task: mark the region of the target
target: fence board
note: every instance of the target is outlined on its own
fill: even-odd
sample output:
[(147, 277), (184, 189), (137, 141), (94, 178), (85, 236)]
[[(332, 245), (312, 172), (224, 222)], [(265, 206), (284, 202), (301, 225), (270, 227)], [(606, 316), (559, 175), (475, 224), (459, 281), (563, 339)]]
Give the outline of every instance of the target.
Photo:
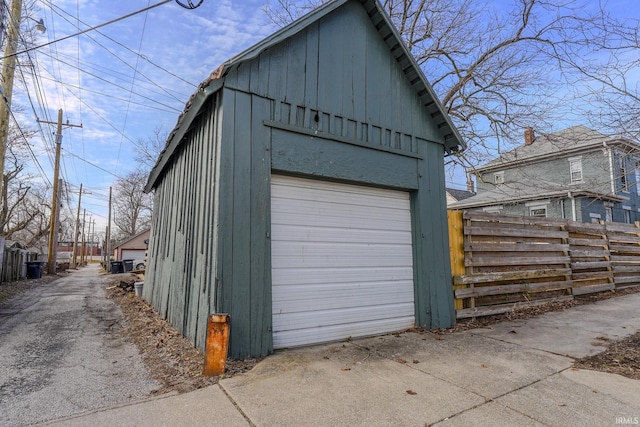
[(472, 308), (460, 310), (457, 313), (457, 318), (465, 318), (478, 317), (504, 313), (521, 308), (544, 305), (553, 302), (561, 302), (573, 300), (573, 295), (567, 295), (553, 298), (539, 299), (541, 300), (514, 303)]
[(491, 252), (552, 252), (556, 251), (561, 252), (569, 251), (569, 244), (553, 243), (529, 243), (513, 242), (509, 243), (503, 242), (490, 243), (485, 242), (481, 243), (466, 243), (464, 247), (464, 251)]
[(455, 297), (460, 298), (479, 297), (483, 296), (498, 295), (510, 293), (559, 290), (571, 288), (572, 281), (568, 280), (563, 281), (544, 282), (534, 283), (524, 283), (500, 285), (478, 287), (459, 289), (455, 291)]
[(505, 281), (524, 280), (528, 279), (553, 277), (560, 276), (569, 276), (571, 273), (571, 269), (567, 268), (561, 268), (557, 269), (548, 269), (532, 270), (508, 272), (485, 273), (474, 275), (462, 275), (454, 277), (454, 284), (464, 284), (487, 283)]
[(504, 228), (493, 226), (475, 226), (469, 228), (465, 227), (464, 232), (465, 235), (473, 235), (480, 236), (482, 235), (496, 237), (523, 237), (552, 238), (561, 239), (568, 238), (568, 235), (566, 231), (558, 230), (536, 229), (529, 229), (505, 227)]
[(616, 287), (614, 283), (604, 283), (606, 284), (601, 284), (589, 286), (579, 286), (573, 287), (572, 291), (573, 295), (582, 295), (590, 293), (603, 292), (603, 291), (612, 290)]

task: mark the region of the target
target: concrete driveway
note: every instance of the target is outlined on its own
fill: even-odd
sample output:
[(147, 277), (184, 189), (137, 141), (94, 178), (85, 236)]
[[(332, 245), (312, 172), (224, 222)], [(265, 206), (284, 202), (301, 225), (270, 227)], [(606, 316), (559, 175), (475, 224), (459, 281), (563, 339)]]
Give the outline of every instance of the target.
[(633, 294), (520, 321), (502, 323), (489, 328), (444, 335), (405, 333), (312, 347), (281, 351), (259, 363), (251, 372), (220, 381), (218, 385), (180, 396), (172, 396), (62, 420), (51, 424), (68, 426), (157, 425), (242, 426), (516, 426), (608, 426), (640, 424), (640, 382), (616, 375), (571, 368), (572, 359), (604, 350), (598, 337), (621, 338), (640, 330), (640, 294)]

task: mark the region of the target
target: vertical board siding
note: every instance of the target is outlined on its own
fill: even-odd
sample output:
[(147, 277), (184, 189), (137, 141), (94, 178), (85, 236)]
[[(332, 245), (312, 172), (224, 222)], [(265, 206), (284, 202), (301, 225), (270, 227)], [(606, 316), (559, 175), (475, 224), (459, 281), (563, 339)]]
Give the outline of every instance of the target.
[[(394, 131), (380, 136), (390, 148), (402, 144), (402, 138), (393, 132), (414, 135), (434, 141), (442, 140), (440, 131), (434, 121), (425, 119), (426, 112), (417, 93), (405, 74), (403, 66), (390, 55), (389, 48), (361, 5), (350, 1), (341, 7), (341, 12), (325, 17), (278, 45), (274, 46), (246, 64), (241, 65), (228, 73), (225, 83), (227, 87), (281, 101), (293, 106), (298, 106), (328, 112), (335, 119), (332, 125), (338, 127), (342, 136), (350, 136), (352, 132), (362, 135), (363, 127), (354, 128), (352, 121), (368, 124), (384, 131), (390, 129)], [(282, 113), (289, 114), (289, 119), (296, 116), (296, 110), (276, 110), (275, 120), (282, 120)]]
[(214, 104), (212, 101), (194, 122), (191, 130), (185, 135), (185, 139), (159, 184), (155, 189), (155, 206), (150, 244), (149, 263), (153, 267), (148, 273), (146, 280), (150, 285), (144, 296), (185, 336), (193, 341), (199, 348), (204, 349), (207, 319), (209, 308), (212, 282), (208, 280), (206, 268), (214, 263), (204, 261), (209, 252), (205, 253), (204, 248), (216, 244), (208, 239), (208, 229), (212, 229), (216, 219), (213, 199), (215, 192), (215, 148), (217, 143), (213, 129), (216, 125)]
[(449, 252), (443, 249), (448, 247), (448, 224), (446, 212), (443, 157), (445, 149), (439, 144), (423, 143), (420, 150), (424, 155), (424, 159), (419, 161), (418, 173), (420, 190), (412, 194), (412, 214), (413, 226), (415, 275), (414, 284), (416, 303), (416, 324), (421, 327), (432, 328), (451, 327), (455, 322), (455, 315), (451, 282)]
[(223, 88), (224, 109), (222, 128), (221, 164), (225, 166), (220, 171), (220, 217), (218, 287), (219, 296), (216, 311), (231, 314), (230, 356), (243, 357), (251, 355), (266, 355), (271, 350), (270, 289), (271, 284), (270, 267), (269, 218), (270, 194), (270, 129), (263, 125), (263, 121), (270, 118), (273, 104), (268, 99)]
[(252, 105), (251, 130), (252, 134), (251, 165), (251, 220), (250, 224), (251, 232), (251, 257), (250, 298), (252, 322), (251, 328), (255, 331), (252, 336), (251, 349), (254, 354), (268, 354), (272, 347), (271, 320), (271, 246), (269, 237), (271, 220), (270, 208), (271, 204), (270, 176), (271, 172), (271, 131), (262, 125), (263, 118), (270, 116), (271, 102), (263, 98), (252, 96)]
[[(233, 126), (234, 130), (233, 139), (233, 160), (235, 164), (233, 179), (234, 196), (233, 200), (232, 235), (233, 242), (232, 255), (232, 270), (233, 280), (231, 286), (232, 297), (231, 305), (234, 309), (232, 320), (238, 326), (238, 322), (247, 322), (250, 326), (251, 320), (250, 270), (251, 222), (251, 187), (251, 129), (250, 125), (251, 111), (251, 95), (240, 92), (234, 92), (235, 98), (234, 103), (225, 104), (235, 109)], [(236, 340), (235, 347), (242, 354), (250, 354), (249, 346), (250, 342), (250, 327), (241, 327), (236, 327), (236, 334), (231, 336)]]

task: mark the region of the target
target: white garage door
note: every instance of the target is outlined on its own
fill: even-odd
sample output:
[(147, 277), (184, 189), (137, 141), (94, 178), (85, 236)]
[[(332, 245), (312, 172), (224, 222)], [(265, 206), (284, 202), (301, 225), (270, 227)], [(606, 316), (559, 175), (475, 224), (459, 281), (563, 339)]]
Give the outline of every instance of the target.
[(411, 228), (409, 194), (404, 192), (280, 176), (272, 176), (272, 264), (273, 340), (274, 348), (281, 348), (402, 330), (414, 326), (414, 303)]
[(128, 259), (141, 260), (145, 258), (145, 250), (123, 249), (122, 252), (122, 258), (123, 260)]

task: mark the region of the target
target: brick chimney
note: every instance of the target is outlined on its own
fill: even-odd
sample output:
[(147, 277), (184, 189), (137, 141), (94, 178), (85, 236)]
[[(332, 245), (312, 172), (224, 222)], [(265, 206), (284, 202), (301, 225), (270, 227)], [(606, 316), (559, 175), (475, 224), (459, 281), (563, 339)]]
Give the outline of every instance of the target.
[(534, 142), (535, 138), (535, 136), (534, 131), (532, 127), (527, 127), (524, 132), (525, 145), (530, 145)]
[(467, 173), (467, 191), (474, 193), (474, 182), (471, 177), (471, 173)]

